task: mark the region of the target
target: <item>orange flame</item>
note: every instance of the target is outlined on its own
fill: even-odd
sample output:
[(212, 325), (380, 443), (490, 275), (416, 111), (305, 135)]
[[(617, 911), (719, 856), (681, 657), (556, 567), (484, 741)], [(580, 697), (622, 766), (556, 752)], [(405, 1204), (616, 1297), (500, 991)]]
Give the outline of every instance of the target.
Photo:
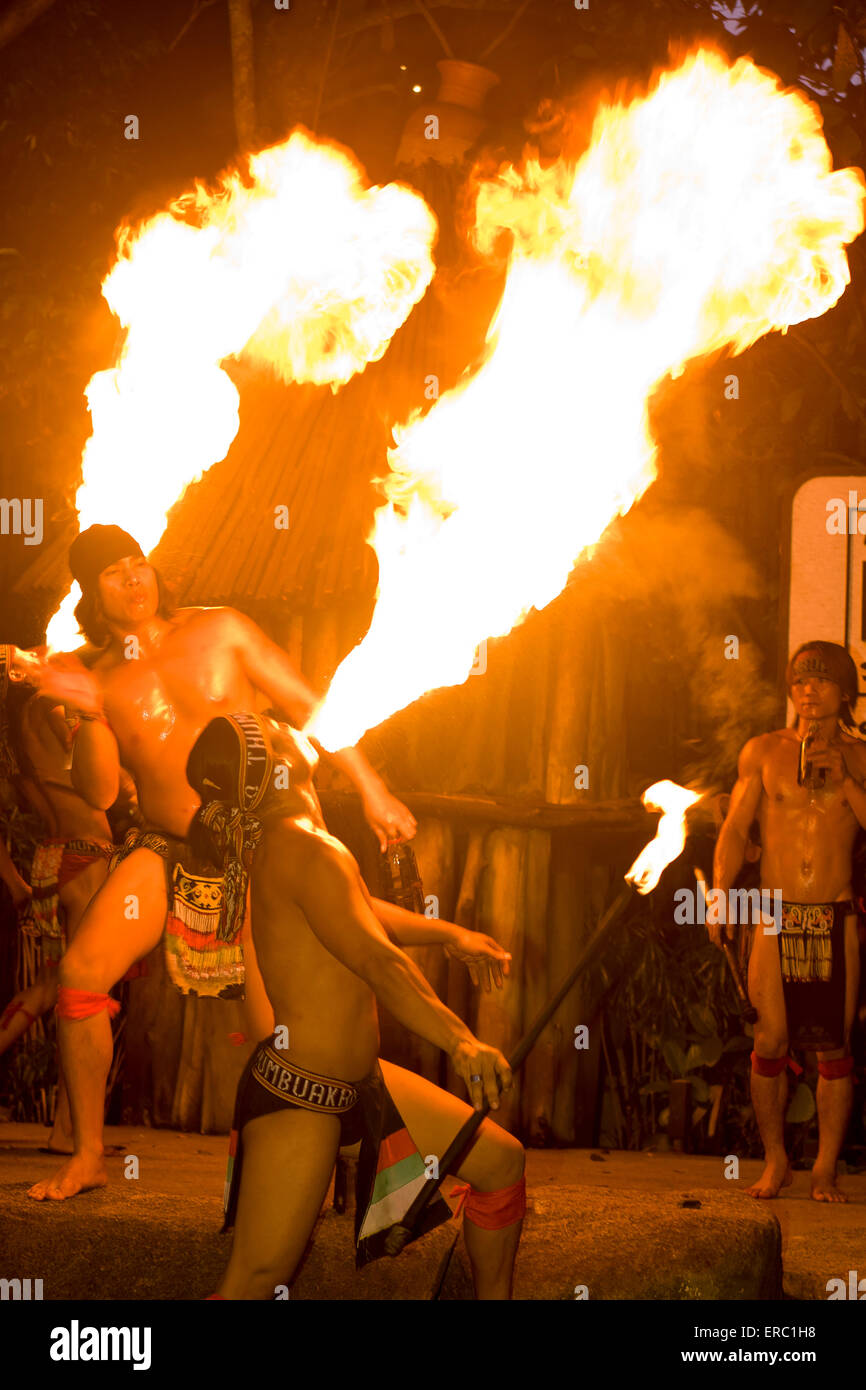
[(763, 335), (823, 313), (838, 300), (850, 278), (844, 246), (863, 229), (864, 178), (858, 169), (833, 172), (817, 109), (745, 59), (730, 67), (721, 56), (702, 50), (659, 78), (648, 97), (598, 111), (589, 148), (579, 162), (504, 168), (477, 191), (475, 236), (483, 252), (507, 229), (513, 239), (506, 286), (488, 336), (487, 357), (478, 371), (397, 432), (386, 506), (377, 513), (371, 542), (379, 560), (379, 592), (371, 626), (363, 642), (343, 661), (310, 728), (327, 748), (342, 748), (429, 689), (463, 682), (482, 639), (505, 634), (533, 608), (543, 608), (561, 591), (575, 562), (596, 543), (614, 516), (626, 512), (655, 478), (655, 447), (648, 429), (647, 402), (664, 376), (680, 372), (687, 360), (726, 346), (739, 353)]
[(647, 894), (654, 890), (664, 869), (683, 852), (686, 838), (686, 811), (696, 802), (700, 800), (703, 793), (690, 791), (669, 780), (663, 780), (647, 788), (642, 797), (643, 805), (648, 809), (662, 811), (654, 839), (646, 845), (625, 875), (626, 881), (633, 884), (641, 894)]
[[(238, 392), (220, 363), (234, 354), (268, 367), (288, 381), (327, 383), (335, 390), (384, 354), (389, 341), (432, 280), (436, 220), (422, 198), (403, 186), (365, 187), (365, 173), (349, 153), (296, 131), (284, 143), (251, 156), (246, 171), (227, 174), (213, 191), (199, 185), (135, 231), (124, 227), (118, 238), (118, 260), (102, 286), (105, 299), (127, 331), (118, 365), (93, 377), (85, 391), (94, 426), (83, 457), (83, 482), (77, 497), (80, 527), (111, 521), (129, 529), (149, 552), (165, 530), (167, 512), (189, 484), (226, 455), (238, 430)], [(74, 589), (49, 627), (48, 640), (53, 647), (75, 644)]]

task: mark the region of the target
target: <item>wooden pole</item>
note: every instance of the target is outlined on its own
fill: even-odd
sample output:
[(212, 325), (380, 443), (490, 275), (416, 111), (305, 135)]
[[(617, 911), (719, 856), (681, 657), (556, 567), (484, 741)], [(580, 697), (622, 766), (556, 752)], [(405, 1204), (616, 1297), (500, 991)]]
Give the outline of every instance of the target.
[(252, 10), (251, 0), (228, 0), (232, 69), (234, 115), (238, 147), (243, 151), (251, 149), (256, 145), (255, 77)]
[[(635, 894), (635, 889), (630, 885), (626, 885), (602, 917), (569, 975), (535, 1020), (532, 1026), (520, 1041), (509, 1058), (509, 1066), (514, 1073), (522, 1066), (539, 1037), (579, 977), (590, 963), (603, 939), (627, 909)], [(439, 1162), (439, 1177), (430, 1179), (420, 1190), (401, 1221), (392, 1226), (386, 1239), (385, 1251), (392, 1256), (399, 1254), (411, 1237), (420, 1215), (435, 1195), (445, 1178), (456, 1170), (475, 1138), (477, 1131), (490, 1109), (486, 1100), (481, 1109), (473, 1112), (452, 1140)]]

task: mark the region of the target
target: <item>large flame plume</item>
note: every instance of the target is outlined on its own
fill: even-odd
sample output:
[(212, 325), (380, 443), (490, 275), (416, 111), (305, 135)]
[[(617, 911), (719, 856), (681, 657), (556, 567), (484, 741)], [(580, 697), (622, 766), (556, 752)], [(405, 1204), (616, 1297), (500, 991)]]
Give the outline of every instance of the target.
[[(238, 353), (290, 380), (340, 386), (384, 354), (391, 337), (426, 290), (434, 273), (431, 252), (436, 233), (436, 219), (422, 198), (403, 186), (367, 187), (363, 170), (347, 152), (296, 130), (284, 143), (253, 155), (244, 171), (230, 173), (212, 191), (200, 185), (135, 230), (126, 227), (119, 236), (118, 259), (101, 287), (110, 307), (127, 332), (117, 365), (92, 377), (86, 392), (92, 423), (77, 502), (81, 530), (96, 522), (114, 522), (133, 532), (147, 553), (165, 530), (167, 512), (189, 484), (226, 455), (238, 429), (239, 392), (219, 363)], [(56, 648), (75, 644), (77, 627), (71, 614), (78, 596), (77, 585), (49, 626), (48, 643)]]
[(654, 890), (665, 868), (683, 853), (686, 837), (686, 811), (702, 798), (703, 793), (691, 791), (669, 780), (663, 780), (647, 788), (642, 797), (642, 803), (647, 809), (661, 811), (655, 837), (646, 845), (625, 875), (626, 880), (634, 885), (639, 893), (647, 894)]
[(482, 639), (505, 634), (533, 608), (542, 608), (561, 591), (574, 564), (654, 481), (654, 451), (646, 409), (656, 385), (693, 358), (727, 346), (740, 353), (764, 334), (822, 314), (838, 300), (850, 278), (844, 247), (863, 230), (864, 178), (858, 169), (833, 172), (817, 108), (745, 59), (731, 66), (719, 55), (703, 49), (658, 78), (648, 97), (599, 110), (589, 146), (580, 161), (507, 167), (477, 189), (475, 239), (487, 251), (505, 231), (513, 237), (507, 279), (481, 368), (397, 432), (385, 505), (377, 514), (371, 541), (379, 560), (379, 590), (371, 626), (363, 642), (343, 661), (310, 728), (327, 748), (345, 746), (429, 689), (463, 682)]

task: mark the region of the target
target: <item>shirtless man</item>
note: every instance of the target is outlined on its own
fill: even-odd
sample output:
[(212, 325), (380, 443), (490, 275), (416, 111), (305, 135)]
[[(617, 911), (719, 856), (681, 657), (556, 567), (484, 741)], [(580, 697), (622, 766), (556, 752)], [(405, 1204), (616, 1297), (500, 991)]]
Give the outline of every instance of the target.
[[(29, 933), (40, 938), (40, 966), (35, 980), (13, 998), (0, 1019), (0, 1055), (37, 1019), (56, 1004), (57, 968), (66, 942), (73, 939), (89, 901), (106, 877), (108, 858), (112, 848), (111, 830), (104, 813), (93, 808), (73, 786), (70, 769), (76, 722), (66, 720), (63, 708), (40, 698), (34, 691), (21, 688), (18, 710), (10, 711), (10, 737), (20, 765), (15, 787), (43, 820), (47, 838), (37, 845), (31, 873), (36, 894), (29, 888), (25, 901), (32, 902)], [(61, 1070), (53, 1126), (46, 1145), (57, 1153), (73, 1153), (72, 1133), (68, 1099)], [(15, 679), (16, 660), (30, 655), (11, 649), (12, 675)]]
[[(182, 841), (199, 801), (185, 777), (186, 759), (200, 730), (215, 715), (233, 709), (271, 705), (302, 726), (315, 706), (316, 697), (284, 653), (249, 619), (230, 608), (170, 610), (160, 579), (133, 538), (116, 526), (93, 526), (79, 536), (70, 550), (70, 567), (84, 595), (76, 611), (86, 636), (97, 650), (88, 657), (90, 669), (62, 670), (46, 665), (40, 677), (40, 688), (79, 714), (82, 724), (74, 745), (73, 782), (98, 809), (107, 809), (117, 795), (118, 761), (133, 775), (144, 820), (154, 833), (149, 843)], [(136, 848), (118, 864), (92, 902), (61, 965), (57, 1009), (62, 1060), (71, 1102), (75, 1152), (51, 1179), (34, 1184), (28, 1195), (38, 1200), (60, 1200), (107, 1182), (102, 1149), (102, 1095), (113, 1052), (109, 1016), (117, 1007), (107, 993), (133, 963), (147, 955), (161, 939), (167, 915), (167, 859), (153, 848)], [(413, 835), (416, 822), (354, 748), (332, 757), (358, 787), (367, 819), (384, 845), (388, 837)]]
[[(749, 1192), (755, 1198), (772, 1198), (793, 1179), (783, 1141), (790, 1047), (817, 1051), (819, 1149), (812, 1173), (811, 1196), (819, 1201), (846, 1202), (836, 1183), (836, 1164), (848, 1122), (853, 1092), (849, 1038), (858, 992), (858, 947), (851, 881), (853, 844), (860, 825), (866, 828), (866, 746), (849, 736), (858, 690), (856, 666), (843, 646), (817, 640), (797, 649), (787, 667), (787, 686), (797, 716), (795, 726), (752, 738), (743, 748), (729, 811), (717, 841), (714, 886), (729, 891), (742, 867), (751, 823), (758, 816), (762, 841), (761, 885), (768, 892), (780, 891), (783, 902), (780, 924), (755, 926), (749, 965), (749, 996), (758, 1013), (752, 1057), (751, 1094), (766, 1157), (765, 1172)], [(721, 945), (721, 926), (708, 915), (709, 935), (715, 945)]]
[[(229, 1264), (216, 1297), (241, 1300), (268, 1299), (292, 1278), (317, 1219), (340, 1145), (362, 1140), (356, 1220), (359, 1265), (383, 1253), (385, 1233), (403, 1215), (425, 1178), (424, 1156), (441, 1155), (471, 1113), (469, 1106), (421, 1077), (378, 1058), (377, 1000), (409, 1029), (448, 1053), (477, 1110), (486, 1098), (494, 1110), (513, 1080), (505, 1056), (483, 1043), (440, 1001), (418, 969), (396, 945), (437, 944), (499, 985), (510, 958), (490, 937), (423, 917), (369, 896), (352, 855), (326, 829), (311, 780), (316, 754), (302, 734), (260, 717), (237, 713), (209, 724), (193, 747), (187, 775), (205, 799), (190, 834), (193, 841), (204, 835), (213, 861), (222, 864), (241, 811), (247, 819), (245, 862), (252, 861), (252, 926), (259, 966), (280, 1028), (257, 1047), (240, 1082), (233, 1130), (231, 1179), (225, 1210), (235, 1233)], [(487, 1119), (455, 1175), (471, 1185), (464, 1212), (464, 1236), (478, 1299), (508, 1299), (525, 1204), (524, 1155), (521, 1143)], [(272, 792), (274, 763), (291, 767), (290, 792)], [(251, 766), (249, 751), (263, 735), (272, 761)], [(318, 840), (323, 853), (311, 857), (310, 839)], [(238, 805), (240, 785), (249, 801)], [(451, 1215), (440, 1200), (441, 1220)]]

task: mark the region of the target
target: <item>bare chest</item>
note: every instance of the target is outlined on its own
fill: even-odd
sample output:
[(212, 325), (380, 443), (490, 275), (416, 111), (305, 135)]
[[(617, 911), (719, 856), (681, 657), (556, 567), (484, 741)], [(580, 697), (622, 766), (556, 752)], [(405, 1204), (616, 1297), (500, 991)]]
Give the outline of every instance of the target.
[(765, 762), (763, 773), (766, 812), (773, 818), (774, 813), (797, 820), (801, 818), (813, 818), (817, 810), (828, 829), (853, 823), (854, 817), (841, 785), (834, 784), (825, 778), (823, 785), (805, 786), (798, 783), (799, 744), (793, 740), (783, 743)]
[(106, 714), (117, 736), (123, 758), (132, 768), (144, 753), (179, 740), (189, 744), (211, 718), (249, 700), (248, 684), (233, 653), (220, 651), (173, 637), (153, 656), (132, 656), (110, 672), (104, 680)]

